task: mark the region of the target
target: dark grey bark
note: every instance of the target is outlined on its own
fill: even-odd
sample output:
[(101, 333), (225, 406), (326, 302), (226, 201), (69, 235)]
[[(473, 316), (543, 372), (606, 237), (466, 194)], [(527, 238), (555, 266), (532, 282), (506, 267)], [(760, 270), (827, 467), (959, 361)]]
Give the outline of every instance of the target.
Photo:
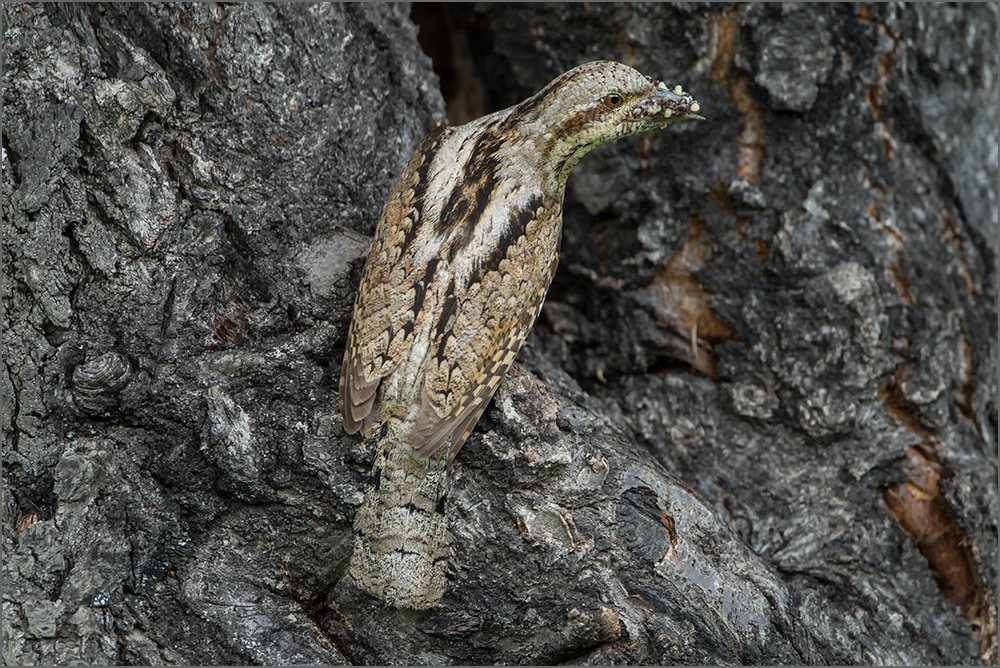
[[(997, 524), (997, 11), (992, 6), (704, 5), (415, 6), (424, 44), (444, 78), (435, 77), (405, 5), (3, 5), (4, 659), (6, 663), (97, 663), (995, 663)], [(373, 447), (341, 431), (335, 385), (360, 268), (385, 194), (416, 142), (444, 117), (444, 90), (454, 121), (512, 104), (575, 64), (601, 57), (622, 60), (693, 93), (709, 121), (611, 144), (587, 157), (570, 178), (561, 268), (536, 329), (482, 422), (455, 462), (448, 512), (456, 538), (453, 583), (440, 609), (426, 614), (386, 609), (343, 578)]]

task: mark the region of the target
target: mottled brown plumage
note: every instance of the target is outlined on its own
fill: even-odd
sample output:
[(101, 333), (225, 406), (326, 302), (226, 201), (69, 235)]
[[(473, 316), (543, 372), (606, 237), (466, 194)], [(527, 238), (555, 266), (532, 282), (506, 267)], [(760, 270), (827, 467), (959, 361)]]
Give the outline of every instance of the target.
[(565, 184), (570, 170), (588, 150), (616, 138), (664, 126), (678, 119), (697, 118), (698, 105), (692, 98), (619, 63), (600, 61), (575, 67), (520, 104), (461, 126), (436, 130), (420, 144), (389, 195), (364, 270), (347, 341), (340, 385), (340, 403), (346, 431), (380, 436), (372, 483), (355, 523), (357, 538), (350, 573), (359, 585), (395, 606), (421, 608), (433, 606), (443, 593), (450, 540), (443, 512), (447, 465), (465, 442), (520, 348), (539, 311), (557, 265)]

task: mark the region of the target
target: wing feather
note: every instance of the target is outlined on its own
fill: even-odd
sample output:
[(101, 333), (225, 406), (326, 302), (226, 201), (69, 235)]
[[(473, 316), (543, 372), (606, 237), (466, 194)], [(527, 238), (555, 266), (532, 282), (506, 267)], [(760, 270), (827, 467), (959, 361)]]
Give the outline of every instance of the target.
[(444, 128), (440, 128), (425, 138), (394, 185), (385, 206), (369, 251), (355, 303), (340, 378), (340, 409), (345, 430), (349, 433), (361, 432), (369, 438), (377, 412), (378, 390), (382, 381), (399, 363), (401, 354), (412, 339), (417, 318), (422, 310), (419, 303), (424, 297), (419, 281), (435, 269), (414, 261), (412, 247), (417, 239), (430, 164), (443, 136)]
[[(428, 375), (423, 387), (422, 402), (410, 439), (418, 458), (428, 458), (447, 443), (450, 449), (449, 456), (453, 459), (472, 431), (519, 351), (540, 310), (557, 264), (557, 256), (553, 252), (545, 270), (531, 280), (520, 280), (500, 272), (488, 274), (478, 288), (470, 289), (470, 299), (463, 300), (453, 325), (451, 338), (429, 364)], [(487, 297), (476, 295), (481, 290)]]

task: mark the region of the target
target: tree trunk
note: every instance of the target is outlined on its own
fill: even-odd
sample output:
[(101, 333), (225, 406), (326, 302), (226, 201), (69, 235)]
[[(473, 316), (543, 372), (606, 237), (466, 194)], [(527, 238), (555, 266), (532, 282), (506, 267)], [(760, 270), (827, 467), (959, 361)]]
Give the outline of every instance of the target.
[[(997, 9), (991, 5), (414, 5), (339, 5), (77, 5), (3, 4), (4, 660), (7, 664), (577, 663), (994, 664), (997, 569)], [(614, 143), (587, 156), (569, 181), (560, 269), (534, 333), (452, 469), (447, 514), (456, 546), (442, 607), (424, 613), (386, 608), (344, 578), (373, 445), (343, 432), (337, 413), (337, 377), (361, 266), (384, 198), (416, 143), (449, 113), (455, 123), (513, 104), (576, 64), (601, 57), (619, 60), (692, 93), (708, 120)]]

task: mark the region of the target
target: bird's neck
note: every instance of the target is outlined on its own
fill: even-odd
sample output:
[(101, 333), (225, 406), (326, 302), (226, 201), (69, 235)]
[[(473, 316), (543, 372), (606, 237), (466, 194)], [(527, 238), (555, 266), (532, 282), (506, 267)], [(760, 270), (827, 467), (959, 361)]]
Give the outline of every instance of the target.
[(580, 130), (586, 120), (582, 115), (566, 114), (541, 105), (529, 106), (531, 99), (510, 109), (506, 122), (510, 139), (508, 145), (516, 155), (519, 162), (533, 169), (561, 202), (570, 172), (585, 155), (606, 141), (595, 141)]

